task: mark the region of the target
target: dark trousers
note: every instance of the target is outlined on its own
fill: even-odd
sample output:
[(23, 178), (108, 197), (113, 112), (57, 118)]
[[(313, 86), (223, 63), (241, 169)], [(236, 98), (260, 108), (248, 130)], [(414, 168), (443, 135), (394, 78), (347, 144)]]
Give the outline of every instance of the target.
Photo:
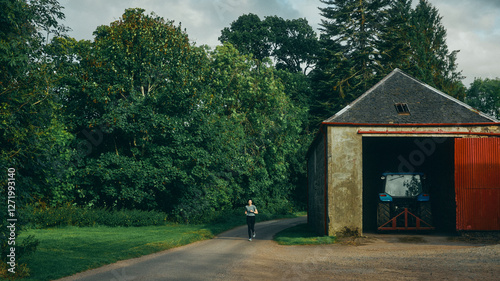
[(255, 231), (254, 229), (255, 223), (255, 216), (248, 216), (246, 217), (247, 221), (248, 229), (248, 234), (249, 238), (252, 238), (252, 233), (256, 232)]

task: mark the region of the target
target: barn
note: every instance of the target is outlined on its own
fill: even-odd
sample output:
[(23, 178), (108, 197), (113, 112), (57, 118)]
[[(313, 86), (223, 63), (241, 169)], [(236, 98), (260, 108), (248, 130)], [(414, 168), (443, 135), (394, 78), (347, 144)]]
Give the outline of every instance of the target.
[(424, 174), (429, 191), (434, 227), (439, 231), (472, 230), (500, 230), (500, 122), (494, 118), (482, 113), (397, 69), (396, 69), (353, 102), (331, 117), (322, 122), (318, 132), (307, 153), (308, 177), (308, 223), (320, 234), (335, 235), (347, 230), (361, 233), (376, 231), (378, 195), (381, 191), (381, 175), (388, 172), (410, 173), (415, 172)]

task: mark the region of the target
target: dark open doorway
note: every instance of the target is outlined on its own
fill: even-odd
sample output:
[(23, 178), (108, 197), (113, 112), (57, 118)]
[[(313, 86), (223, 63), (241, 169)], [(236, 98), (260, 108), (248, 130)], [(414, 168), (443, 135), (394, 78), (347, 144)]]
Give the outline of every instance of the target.
[(456, 227), (456, 210), (454, 180), (454, 138), (408, 137), (363, 137), (363, 232), (375, 232), (377, 228), (376, 221), (378, 194), (382, 188), (381, 174), (385, 172), (423, 172), (426, 176), (426, 185), (428, 185), (431, 198), (434, 225), (437, 231), (454, 231)]

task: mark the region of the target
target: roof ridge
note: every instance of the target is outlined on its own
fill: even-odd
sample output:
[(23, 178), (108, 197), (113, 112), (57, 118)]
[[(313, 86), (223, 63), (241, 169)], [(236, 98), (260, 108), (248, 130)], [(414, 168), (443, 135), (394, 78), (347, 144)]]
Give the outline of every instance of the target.
[(381, 80), (378, 82), (364, 93), (357, 98), (332, 116), (322, 122), (332, 122), (329, 120), (331, 120), (343, 114), (354, 105), (368, 95), (379, 86), (382, 84), (391, 77), (397, 72), (403, 72), (398, 68), (396, 68), (392, 71)]
[(461, 101), (455, 98), (450, 95), (443, 92), (423, 82), (418, 79), (413, 77), (409, 75), (403, 71), (398, 69), (400, 73), (413, 80), (417, 82), (423, 86), (450, 100), (474, 112), (485, 118), (489, 119), (493, 122), (500, 122), (500, 120), (499, 120), (494, 117), (484, 113)]
[(372, 92), (383, 84), (397, 73), (401, 73), (404, 77), (409, 78), (420, 85), (445, 98), (459, 105), (464, 108), (469, 110), (492, 122), (500, 122), (494, 117), (488, 115), (455, 98), (411, 76), (400, 69), (396, 68), (392, 71), (381, 80), (364, 93), (357, 98), (352, 102), (343, 108), (332, 116), (322, 122), (335, 122), (334, 119), (336, 119), (347, 112), (355, 105), (372, 93)]

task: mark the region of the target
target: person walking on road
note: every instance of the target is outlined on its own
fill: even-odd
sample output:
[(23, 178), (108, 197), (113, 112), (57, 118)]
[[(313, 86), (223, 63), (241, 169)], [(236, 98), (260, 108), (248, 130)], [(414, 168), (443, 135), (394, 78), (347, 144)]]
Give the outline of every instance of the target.
[(254, 230), (255, 224), (255, 215), (259, 213), (255, 205), (254, 206), (252, 200), (248, 200), (248, 205), (245, 206), (245, 211), (248, 228), (248, 231), (249, 241), (252, 241), (252, 237), (255, 237), (255, 228)]

